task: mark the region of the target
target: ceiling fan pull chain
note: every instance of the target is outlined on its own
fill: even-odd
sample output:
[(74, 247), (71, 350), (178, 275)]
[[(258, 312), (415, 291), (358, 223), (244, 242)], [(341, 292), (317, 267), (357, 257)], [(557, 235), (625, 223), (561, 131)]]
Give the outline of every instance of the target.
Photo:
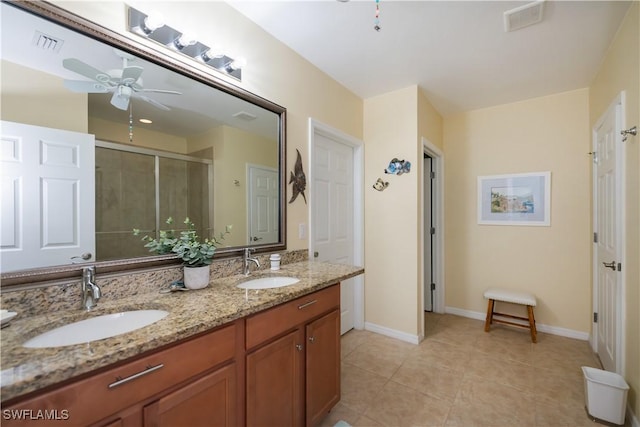
[(132, 143), (133, 141), (133, 125), (132, 106), (133, 102), (129, 102), (129, 142)]

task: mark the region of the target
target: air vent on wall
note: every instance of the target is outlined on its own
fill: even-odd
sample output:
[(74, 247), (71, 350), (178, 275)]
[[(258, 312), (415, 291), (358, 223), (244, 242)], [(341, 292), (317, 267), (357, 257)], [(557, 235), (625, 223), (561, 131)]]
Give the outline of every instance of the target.
[(541, 22), (543, 18), (543, 10), (544, 0), (539, 0), (504, 12), (504, 28), (505, 32), (513, 31)]
[(39, 31), (35, 31), (34, 36), (32, 40), (32, 44), (42, 50), (51, 52), (58, 53), (64, 43), (64, 40), (47, 35)]

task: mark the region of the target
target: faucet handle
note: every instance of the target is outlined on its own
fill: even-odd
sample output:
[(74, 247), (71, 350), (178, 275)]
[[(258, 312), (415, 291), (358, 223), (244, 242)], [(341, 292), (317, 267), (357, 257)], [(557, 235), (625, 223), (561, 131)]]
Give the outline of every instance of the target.
[(92, 288), (92, 292), (94, 300), (95, 301), (97, 302), (101, 297), (102, 296), (100, 287), (94, 284), (94, 285)]

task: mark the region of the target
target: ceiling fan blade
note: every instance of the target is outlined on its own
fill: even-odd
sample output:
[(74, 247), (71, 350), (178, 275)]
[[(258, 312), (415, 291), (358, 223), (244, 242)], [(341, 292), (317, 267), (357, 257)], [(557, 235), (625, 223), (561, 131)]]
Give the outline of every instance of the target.
[(106, 83), (110, 81), (111, 77), (106, 73), (95, 68), (75, 58), (67, 58), (63, 60), (63, 67), (71, 71), (102, 83)]
[(182, 95), (182, 93), (177, 91), (170, 90), (156, 89), (145, 89), (141, 87), (138, 89), (135, 87), (132, 88), (137, 92), (143, 92), (158, 93), (169, 94)]
[(137, 81), (140, 77), (144, 69), (138, 66), (128, 66), (123, 69), (121, 79), (121, 84), (131, 85)]
[(100, 82), (92, 81), (65, 80), (64, 80), (63, 83), (64, 87), (68, 89), (73, 92), (84, 93), (105, 93), (109, 91), (109, 88)]
[(114, 93), (111, 99), (110, 103), (115, 107), (122, 110), (126, 111), (129, 105), (130, 98), (130, 94), (127, 94), (120, 90), (120, 86)]
[(170, 111), (171, 109), (165, 105), (143, 95), (139, 95), (138, 97), (143, 100), (162, 110), (166, 111)]

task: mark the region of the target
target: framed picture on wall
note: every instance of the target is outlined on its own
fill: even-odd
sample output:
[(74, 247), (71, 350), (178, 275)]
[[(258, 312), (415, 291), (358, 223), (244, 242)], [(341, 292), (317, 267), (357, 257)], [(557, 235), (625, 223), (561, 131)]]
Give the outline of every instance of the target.
[(478, 176), (478, 224), (505, 225), (550, 226), (550, 205), (551, 171), (530, 173), (486, 176)]

